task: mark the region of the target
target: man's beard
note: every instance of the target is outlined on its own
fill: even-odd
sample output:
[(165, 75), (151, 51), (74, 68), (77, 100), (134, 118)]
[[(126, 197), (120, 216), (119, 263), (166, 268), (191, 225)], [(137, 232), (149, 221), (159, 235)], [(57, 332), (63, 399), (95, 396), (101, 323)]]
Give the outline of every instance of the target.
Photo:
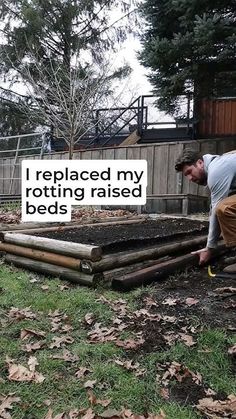
[(207, 177), (208, 176), (204, 175), (199, 179), (194, 182), (197, 183), (199, 185), (206, 186), (207, 184)]

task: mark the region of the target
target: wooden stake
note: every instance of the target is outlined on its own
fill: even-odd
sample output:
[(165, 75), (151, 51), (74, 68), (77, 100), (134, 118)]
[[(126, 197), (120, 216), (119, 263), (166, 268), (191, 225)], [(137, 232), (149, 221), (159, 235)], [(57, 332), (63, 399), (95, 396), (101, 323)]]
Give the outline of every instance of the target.
[(8, 232), (4, 234), (4, 240), (5, 242), (36, 249), (49, 251), (69, 256), (81, 258), (86, 258), (93, 261), (97, 261), (101, 258), (102, 252), (101, 248), (98, 246), (92, 246), (78, 243), (62, 241), (40, 237), (17, 233), (12, 233)]
[(13, 254), (44, 262), (50, 263), (56, 265), (62, 266), (70, 269), (74, 269), (80, 272), (80, 259), (78, 259), (67, 256), (60, 255), (55, 253), (47, 252), (30, 248), (19, 246), (13, 244), (5, 243), (0, 242), (0, 252), (4, 252)]
[(103, 277), (100, 274), (88, 275), (73, 270), (43, 262), (30, 259), (10, 254), (5, 255), (5, 262), (14, 264), (15, 266), (27, 269), (47, 275), (51, 275), (66, 280), (83, 285), (92, 286), (96, 285)]

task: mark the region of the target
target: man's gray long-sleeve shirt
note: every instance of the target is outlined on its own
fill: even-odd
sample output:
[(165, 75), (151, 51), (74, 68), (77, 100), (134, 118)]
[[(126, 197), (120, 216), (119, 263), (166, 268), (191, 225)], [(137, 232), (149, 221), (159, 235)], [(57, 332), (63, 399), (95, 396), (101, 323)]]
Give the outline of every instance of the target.
[(220, 235), (220, 229), (217, 217), (215, 213), (216, 206), (220, 201), (228, 196), (233, 192), (236, 193), (236, 154), (227, 154), (220, 156), (207, 154), (203, 156), (204, 165), (204, 169), (207, 174), (207, 185), (210, 191), (211, 195), (211, 209), (209, 221), (209, 228), (207, 244), (207, 248), (215, 248)]

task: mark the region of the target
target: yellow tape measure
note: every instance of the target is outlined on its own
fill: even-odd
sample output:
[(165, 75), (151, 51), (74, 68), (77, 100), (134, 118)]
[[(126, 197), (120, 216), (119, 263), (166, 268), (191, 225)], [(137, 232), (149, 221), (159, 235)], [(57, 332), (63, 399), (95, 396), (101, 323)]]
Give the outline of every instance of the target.
[(216, 276), (216, 274), (212, 273), (211, 268), (210, 264), (209, 266), (208, 264), (208, 276), (212, 278)]

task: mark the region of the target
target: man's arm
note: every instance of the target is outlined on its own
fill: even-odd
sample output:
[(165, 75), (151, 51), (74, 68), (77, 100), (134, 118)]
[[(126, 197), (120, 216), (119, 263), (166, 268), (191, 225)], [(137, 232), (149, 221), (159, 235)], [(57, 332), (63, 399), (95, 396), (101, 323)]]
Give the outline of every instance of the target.
[(213, 249), (217, 247), (217, 242), (219, 238), (220, 234), (220, 228), (218, 220), (215, 212), (217, 206), (220, 201), (228, 196), (233, 179), (236, 174), (236, 161), (230, 161), (226, 158), (221, 157), (220, 159), (214, 159), (210, 164), (208, 168), (208, 186), (211, 192), (211, 209), (209, 219), (209, 226), (207, 244), (205, 248), (192, 253), (198, 254), (199, 258), (199, 265), (203, 264), (209, 261), (212, 257)]
[(212, 161), (209, 166), (208, 179), (208, 186), (211, 192), (211, 209), (209, 221), (209, 227), (207, 243), (207, 248), (211, 249), (216, 247), (220, 234), (220, 228), (218, 220), (216, 214), (216, 208), (220, 201), (221, 201), (228, 196), (233, 179), (235, 175), (235, 172), (231, 166), (231, 162), (226, 160), (228, 159), (222, 157), (222, 158)]
[[(215, 211), (218, 202), (213, 206), (211, 206), (211, 209), (209, 219), (209, 227), (208, 234), (207, 243), (206, 247), (209, 249), (212, 249), (217, 247), (217, 242), (221, 233), (219, 224)], [(211, 195), (211, 199), (212, 201), (212, 197)]]

